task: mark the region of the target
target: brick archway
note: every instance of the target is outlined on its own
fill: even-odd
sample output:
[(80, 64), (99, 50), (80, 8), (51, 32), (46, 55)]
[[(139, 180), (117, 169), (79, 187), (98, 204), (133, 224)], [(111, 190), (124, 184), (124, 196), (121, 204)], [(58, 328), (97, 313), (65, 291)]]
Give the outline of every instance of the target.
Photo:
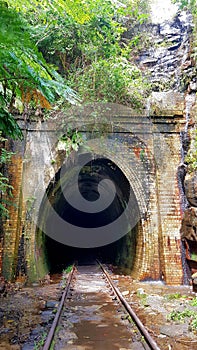
[[(99, 109), (95, 120), (95, 115), (89, 116), (95, 109), (79, 111), (77, 108), (70, 117), (61, 113), (52, 120), (41, 123), (34, 122), (25, 126), (24, 130), (26, 137), (22, 146), (18, 148), (19, 154), (16, 160), (17, 166), (10, 168), (10, 173), (17, 173), (17, 179), (18, 183), (16, 197), (16, 206), (21, 210), (15, 210), (6, 224), (5, 231), (3, 262), (3, 273), (9, 280), (16, 269), (18, 251), (18, 243), (24, 234), (24, 252), (26, 259), (29, 280), (35, 280), (48, 271), (44, 259), (40, 259), (39, 255), (42, 250), (43, 243), (42, 236), (36, 236), (40, 207), (47, 188), (64, 162), (66, 154), (58, 151), (57, 146), (59, 136), (65, 133), (68, 125), (72, 128), (80, 130), (85, 136), (93, 153), (109, 159), (120, 169), (128, 180), (138, 203), (140, 215), (140, 226), (138, 234), (136, 257), (132, 273), (135, 278), (144, 279), (158, 279), (162, 276), (167, 283), (174, 284), (180, 284), (182, 278), (181, 251), (179, 246), (181, 217), (180, 212), (180, 201), (176, 173), (180, 158), (179, 120), (183, 117), (153, 117), (148, 119), (145, 115), (137, 113), (126, 107), (119, 106), (113, 109), (107, 105), (105, 111)], [(65, 161), (72, 166), (74, 153)], [(173, 119), (173, 124), (167, 121)], [(18, 161), (20, 157), (20, 168)]]

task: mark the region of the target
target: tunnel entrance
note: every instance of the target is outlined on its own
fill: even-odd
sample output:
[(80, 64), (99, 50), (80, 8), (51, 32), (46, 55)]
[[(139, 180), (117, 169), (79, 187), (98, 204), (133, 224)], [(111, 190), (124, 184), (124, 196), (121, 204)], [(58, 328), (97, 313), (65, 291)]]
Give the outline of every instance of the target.
[[(127, 233), (118, 239), (114, 238), (114, 241), (100, 246), (88, 247), (73, 246), (58, 242), (54, 237), (50, 237), (46, 233), (44, 236), (44, 246), (49, 268), (51, 273), (60, 272), (70, 264), (76, 261), (80, 264), (87, 264), (99, 258), (102, 262), (112, 264), (124, 268), (128, 271), (131, 271), (135, 261), (137, 237), (140, 225), (140, 219), (139, 210), (136, 198), (128, 180), (119, 167), (109, 159), (101, 157), (97, 157), (84, 165), (79, 172), (78, 181), (78, 188), (81, 196), (90, 203), (93, 203), (99, 199), (100, 195), (104, 196), (104, 204), (108, 197), (112, 197), (112, 187), (104, 185), (99, 186), (103, 180), (110, 180), (115, 186), (116, 193), (111, 203), (97, 212), (87, 212), (78, 209), (69, 204), (68, 198), (76, 201), (78, 200), (76, 188), (72, 182), (73, 174), (73, 166), (65, 171), (64, 175), (61, 174), (61, 170), (56, 174), (55, 178), (50, 184), (46, 192), (48, 198), (51, 206), (62, 220), (74, 225), (90, 230), (96, 228), (106, 226), (115, 221), (123, 214), (131, 198), (130, 204), (131, 206), (129, 214), (125, 215), (124, 225), (128, 228)], [(46, 228), (53, 226), (53, 215), (50, 206), (44, 213), (41, 220), (43, 221), (45, 229), (42, 231), (46, 232)], [(54, 227), (54, 230), (58, 229), (58, 227)]]
[(78, 248), (74, 247), (66, 246), (54, 240), (47, 236), (46, 242), (46, 246), (49, 268), (51, 273), (58, 273), (74, 262), (76, 262), (80, 265), (88, 265), (92, 263), (97, 259), (103, 263), (110, 264), (116, 267), (119, 272), (123, 272), (126, 274), (131, 272), (134, 262), (136, 251), (137, 236), (139, 228), (139, 223), (128, 234), (119, 240), (111, 244), (102, 247), (94, 248)]

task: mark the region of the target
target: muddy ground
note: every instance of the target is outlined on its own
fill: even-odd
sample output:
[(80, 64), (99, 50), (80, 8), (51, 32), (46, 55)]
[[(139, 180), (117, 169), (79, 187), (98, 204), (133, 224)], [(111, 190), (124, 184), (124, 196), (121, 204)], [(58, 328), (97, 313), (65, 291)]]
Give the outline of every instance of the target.
[[(195, 327), (195, 314), (197, 319), (197, 303), (196, 294), (192, 292), (192, 286), (167, 286), (163, 283), (139, 282), (133, 280), (128, 276), (113, 274), (113, 278), (133, 309), (137, 312), (139, 318), (146, 326), (149, 332), (154, 338), (161, 350), (197, 350), (197, 322)], [(49, 284), (44, 285), (36, 284), (34, 286), (22, 287), (13, 284), (8, 292), (1, 295), (0, 300), (0, 350), (37, 350), (42, 349), (43, 343), (55, 314), (61, 294), (60, 281), (61, 275), (52, 275)], [(175, 319), (171, 319), (173, 314)]]
[(145, 326), (160, 348), (162, 350), (197, 350), (197, 299), (196, 295), (193, 291), (192, 286), (167, 286), (161, 282), (141, 282), (133, 281), (130, 277), (122, 275), (114, 275), (113, 279), (117, 281), (117, 285), (131, 306)]

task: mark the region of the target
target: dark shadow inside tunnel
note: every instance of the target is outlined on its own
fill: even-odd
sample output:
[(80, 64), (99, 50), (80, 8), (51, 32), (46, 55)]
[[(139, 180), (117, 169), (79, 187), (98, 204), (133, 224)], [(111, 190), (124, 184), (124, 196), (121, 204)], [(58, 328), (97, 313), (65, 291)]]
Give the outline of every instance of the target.
[(103, 263), (110, 264), (119, 268), (119, 271), (123, 271), (125, 273), (129, 273), (132, 269), (134, 262), (136, 250), (136, 244), (138, 228), (138, 225), (135, 226), (131, 232), (117, 241), (105, 246), (93, 248), (78, 248), (74, 247), (66, 246), (48, 237), (46, 241), (46, 246), (50, 271), (51, 273), (55, 273), (60, 272), (64, 269), (71, 264), (75, 262), (80, 265), (88, 265), (94, 263), (96, 259), (97, 259)]
[[(43, 227), (42, 234), (44, 241), (44, 247), (49, 269), (51, 273), (60, 272), (75, 261), (81, 264), (88, 264), (97, 259), (103, 262), (122, 267), (128, 270), (132, 270), (136, 253), (136, 245), (140, 222), (139, 217), (139, 210), (136, 198), (129, 181), (117, 165), (107, 158), (91, 158), (93, 159), (82, 166), (78, 175), (78, 186), (77, 189), (73, 181), (73, 170), (75, 167), (65, 169), (65, 171), (60, 170), (56, 175), (54, 181), (51, 182), (46, 193), (49, 204), (47, 209), (47, 204), (43, 203), (43, 210), (40, 215), (42, 223), (39, 227)], [(89, 231), (96, 232), (99, 237), (99, 227), (107, 227), (118, 220), (124, 214), (124, 218), (121, 228), (126, 234), (115, 235), (111, 241), (100, 245), (80, 246), (77, 241), (74, 245), (62, 243), (56, 239), (56, 234), (58, 230), (58, 225), (54, 223), (53, 210), (65, 222), (78, 227), (87, 229)], [(85, 199), (92, 207), (102, 196), (101, 207), (97, 210), (89, 210), (84, 206), (83, 200)], [(115, 189), (115, 194), (112, 186), (102, 181), (107, 179), (112, 182)], [(45, 234), (49, 228), (55, 235)], [(80, 202), (82, 196), (82, 207), (77, 208)], [(70, 200), (78, 205), (74, 206), (70, 204)], [(129, 209), (125, 215), (125, 208)], [(69, 231), (65, 233), (69, 236)]]

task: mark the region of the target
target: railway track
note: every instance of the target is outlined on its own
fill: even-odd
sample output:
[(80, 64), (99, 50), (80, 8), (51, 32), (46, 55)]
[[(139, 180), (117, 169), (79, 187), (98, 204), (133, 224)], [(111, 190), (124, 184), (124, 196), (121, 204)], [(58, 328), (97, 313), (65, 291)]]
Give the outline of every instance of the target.
[(74, 266), (69, 276), (56, 314), (42, 350), (117, 350), (127, 350), (131, 349), (136, 350), (161, 350), (156, 343), (113, 282), (109, 274), (101, 263), (97, 262), (94, 265)]

